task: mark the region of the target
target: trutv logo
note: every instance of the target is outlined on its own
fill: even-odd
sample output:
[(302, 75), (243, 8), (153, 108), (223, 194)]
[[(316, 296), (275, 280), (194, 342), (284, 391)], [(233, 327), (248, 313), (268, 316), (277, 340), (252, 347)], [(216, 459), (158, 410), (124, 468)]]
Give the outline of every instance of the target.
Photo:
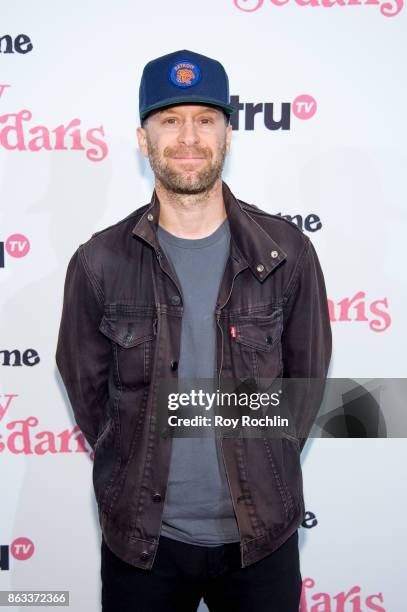
[(234, 131), (240, 129), (251, 131), (260, 126), (262, 120), (264, 127), (270, 130), (290, 130), (292, 115), (298, 119), (303, 120), (309, 120), (315, 115), (317, 108), (317, 103), (314, 97), (308, 94), (300, 94), (291, 102), (284, 102), (278, 107), (272, 102), (241, 102), (239, 95), (232, 95), (229, 102), (238, 109), (230, 116), (230, 123)]
[(0, 241), (0, 269), (5, 267), (6, 254), (14, 258), (21, 258), (25, 257), (28, 253), (30, 249), (30, 243), (28, 238), (24, 234), (16, 233), (11, 235), (4, 241)]
[(12, 541), (11, 544), (7, 545), (0, 544), (0, 571), (8, 571), (10, 568), (10, 556), (17, 560), (22, 561), (28, 560), (33, 555), (35, 547), (31, 539), (24, 537), (19, 537)]

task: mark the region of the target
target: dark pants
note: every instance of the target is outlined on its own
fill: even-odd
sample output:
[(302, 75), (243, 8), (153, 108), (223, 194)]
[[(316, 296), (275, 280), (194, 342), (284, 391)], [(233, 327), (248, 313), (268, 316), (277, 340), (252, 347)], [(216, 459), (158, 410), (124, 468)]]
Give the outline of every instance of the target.
[(192, 545), (161, 536), (152, 569), (148, 570), (137, 568), (119, 559), (107, 546), (102, 536), (101, 554), (102, 612), (196, 612), (202, 597), (211, 612), (298, 612), (302, 583), (300, 569), (298, 543), (298, 530), (278, 549), (263, 559), (241, 569), (239, 543), (231, 543), (213, 547)]

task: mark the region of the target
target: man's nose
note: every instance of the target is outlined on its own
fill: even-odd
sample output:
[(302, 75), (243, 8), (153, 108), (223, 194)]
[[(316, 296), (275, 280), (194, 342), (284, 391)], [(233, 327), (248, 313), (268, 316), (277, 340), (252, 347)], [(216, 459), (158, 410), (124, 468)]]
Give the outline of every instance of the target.
[(195, 144), (199, 141), (199, 137), (197, 127), (192, 120), (186, 120), (182, 125), (179, 131), (178, 137), (178, 141), (183, 143), (189, 146)]

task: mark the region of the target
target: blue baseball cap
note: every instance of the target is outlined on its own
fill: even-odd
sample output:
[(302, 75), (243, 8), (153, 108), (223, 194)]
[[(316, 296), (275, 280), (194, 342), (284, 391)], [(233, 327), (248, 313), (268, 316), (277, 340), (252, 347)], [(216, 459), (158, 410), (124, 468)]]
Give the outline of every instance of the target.
[(220, 107), (228, 116), (239, 109), (229, 103), (229, 83), (227, 74), (221, 63), (209, 57), (187, 50), (180, 50), (152, 60), (145, 65), (141, 79), (139, 93), (139, 112), (141, 121), (153, 110), (178, 104), (194, 103), (200, 103)]

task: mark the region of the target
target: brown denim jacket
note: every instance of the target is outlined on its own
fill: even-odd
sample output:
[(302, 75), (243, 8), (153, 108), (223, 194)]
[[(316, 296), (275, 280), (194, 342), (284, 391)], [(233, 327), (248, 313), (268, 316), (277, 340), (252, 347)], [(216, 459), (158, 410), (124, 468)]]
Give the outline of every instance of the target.
[[(94, 451), (93, 482), (103, 536), (111, 549), (125, 561), (137, 567), (151, 570), (157, 549), (167, 484), (172, 439), (162, 435), (154, 408), (159, 380), (177, 378), (183, 308), (181, 288), (156, 237), (160, 203), (154, 190), (151, 201), (117, 223), (95, 234), (74, 253), (68, 265), (56, 360), (71, 403), (76, 421)], [(223, 378), (326, 377), (331, 356), (331, 331), (324, 279), (314, 247), (308, 237), (293, 223), (237, 199), (223, 181), (223, 196), (231, 232), (230, 251), (214, 312), (217, 328), (217, 375)], [(224, 437), (221, 441), (222, 454), (240, 535), (241, 564), (244, 568), (273, 552), (298, 528), (304, 517), (304, 505), (300, 453), (306, 439), (287, 434), (279, 438)]]

